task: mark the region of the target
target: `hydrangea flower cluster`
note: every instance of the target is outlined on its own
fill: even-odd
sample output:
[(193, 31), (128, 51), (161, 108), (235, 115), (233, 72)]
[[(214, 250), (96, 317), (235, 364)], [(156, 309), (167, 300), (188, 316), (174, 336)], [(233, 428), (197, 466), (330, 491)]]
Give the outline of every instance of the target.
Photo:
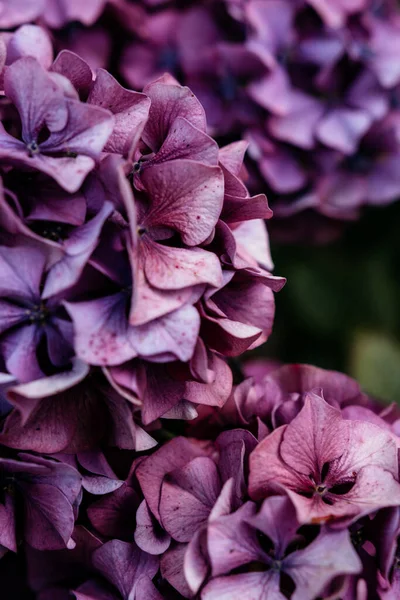
[[(40, 454), (3, 448), (1, 461), (2, 515), (0, 572), (3, 586), (11, 599), (18, 589), (18, 598), (97, 600), (170, 599), (188, 598), (211, 599), (322, 599), (397, 598), (399, 593), (399, 516), (400, 494), (398, 449), (400, 414), (395, 406), (382, 410), (376, 401), (362, 393), (358, 384), (345, 375), (305, 365), (274, 366), (257, 364), (247, 367), (254, 375), (236, 386), (223, 411), (206, 406), (195, 421), (187, 425), (186, 437), (178, 436), (156, 448), (136, 454), (94, 441), (84, 450)], [(25, 567), (18, 561), (23, 552)], [(21, 568), (26, 573), (21, 583)]]
[[(168, 71), (191, 88), (205, 107), (208, 119), (209, 133), (226, 142), (245, 137), (250, 144), (252, 187), (267, 191), (276, 208), (276, 216), (288, 217), (303, 211), (338, 220), (355, 219), (363, 205), (383, 205), (398, 199), (400, 184), (397, 167), (400, 152), (398, 118), (400, 71), (397, 58), (400, 47), (400, 22), (398, 4), (391, 0), (196, 0), (190, 2), (150, 0), (87, 0), (83, 3), (72, 0), (9, 0), (3, 3), (0, 27), (10, 28), (33, 21), (52, 31), (57, 47), (75, 50), (93, 65), (110, 68), (135, 89), (141, 89)], [(3, 33), (5, 43), (12, 54), (25, 43)]]
[(397, 164), (399, 159), (398, 94), (400, 71), (397, 58), (400, 47), (400, 26), (398, 5), (389, 1), (363, 0), (352, 2), (317, 0), (250, 0), (246, 2), (227, 0), (224, 2), (197, 2), (185, 10), (163, 5), (160, 11), (148, 16), (146, 35), (128, 47), (123, 55), (121, 70), (128, 81), (143, 84), (151, 74), (160, 72), (160, 57), (175, 57), (170, 66), (196, 93), (206, 108), (212, 133), (222, 136), (245, 135), (250, 143), (250, 153), (256, 167), (253, 174), (258, 189), (268, 189), (271, 200), (276, 199), (276, 215), (288, 216), (310, 208), (331, 219), (354, 219), (363, 204), (382, 205), (398, 199), (400, 192)]
[[(4, 93), (0, 139), (0, 161), (2, 173), (0, 228), (0, 356), (6, 378), (14, 377), (13, 402), (20, 415), (21, 440), (14, 439), (16, 419), (14, 412), (6, 423), (7, 438), (20, 448), (43, 451), (37, 438), (28, 442), (28, 432), (37, 430), (38, 421), (47, 452), (46, 430), (55, 417), (52, 400), (44, 411), (39, 399), (61, 396), (60, 403), (75, 404), (54, 451), (63, 451), (79, 423), (82, 446), (87, 442), (80, 406), (84, 404), (89, 424), (99, 402), (104, 406), (104, 425), (106, 429), (113, 387), (119, 410), (139, 415), (146, 426), (161, 417), (194, 417), (196, 404), (222, 405), (231, 393), (232, 376), (224, 358), (236, 356), (266, 340), (273, 326), (274, 292), (281, 288), (285, 280), (271, 275), (272, 263), (263, 219), (272, 216), (265, 195), (250, 196), (242, 180), (245, 142), (236, 142), (220, 148), (206, 132), (205, 111), (193, 93), (167, 75), (150, 84), (140, 93), (123, 88), (107, 71), (100, 69), (94, 75), (85, 61), (69, 51), (62, 51), (53, 62), (45, 33), (37, 26), (23, 26), (14, 33), (8, 44), (2, 78)], [(36, 399), (27, 415), (25, 399)], [(90, 394), (93, 387), (109, 391)], [(124, 441), (131, 448), (142, 442)]]
[[(395, 405), (384, 409), (348, 376), (310, 366), (256, 362), (245, 365), (245, 376), (233, 387), (234, 360), (269, 339), (274, 319), (274, 295), (286, 281), (274, 275), (265, 220), (273, 216), (265, 195), (248, 192), (262, 174), (273, 194), (282, 194), (281, 215), (312, 206), (328, 217), (351, 218), (363, 202), (390, 202), (398, 192), (395, 94), (400, 74), (395, 56), (398, 24), (394, 5), (363, 1), (218, 0), (184, 5), (154, 0), (133, 3), (127, 0), (4, 0), (0, 7), (0, 384), (0, 579), (2, 600), (80, 600), (266, 600), (392, 600), (400, 595), (400, 415)], [(138, 92), (122, 86), (104, 66), (121, 75)], [(249, 142), (254, 165), (242, 165)], [(380, 155), (361, 154), (364, 142)], [(380, 197), (366, 197), (375, 188)]]

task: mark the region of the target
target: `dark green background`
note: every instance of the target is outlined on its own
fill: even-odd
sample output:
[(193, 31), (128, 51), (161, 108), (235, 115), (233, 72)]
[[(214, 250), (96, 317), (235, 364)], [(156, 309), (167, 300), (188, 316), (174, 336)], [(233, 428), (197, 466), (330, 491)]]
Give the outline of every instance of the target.
[(323, 246), (308, 246), (296, 244), (284, 245), (272, 241), (272, 254), (275, 264), (275, 274), (287, 277), (287, 285), (276, 297), (276, 318), (273, 332), (267, 344), (252, 353), (287, 362), (306, 362), (326, 368), (343, 371), (358, 379), (365, 390), (388, 401), (400, 399), (400, 201), (390, 206), (365, 209), (359, 221), (347, 224), (341, 237), (333, 243)]

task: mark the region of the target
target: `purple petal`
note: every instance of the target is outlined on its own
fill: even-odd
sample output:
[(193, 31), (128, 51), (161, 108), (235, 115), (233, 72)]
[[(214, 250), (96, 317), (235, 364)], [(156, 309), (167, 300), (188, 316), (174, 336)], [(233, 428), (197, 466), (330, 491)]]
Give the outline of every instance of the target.
[(89, 0), (83, 4), (80, 0), (49, 0), (46, 5), (46, 10), (43, 15), (49, 27), (58, 29), (71, 22), (77, 21), (87, 26), (93, 24), (100, 16), (105, 4), (105, 0)]
[(296, 585), (296, 589), (292, 596), (293, 600), (307, 600), (318, 596), (331, 580), (339, 575), (358, 574), (362, 568), (361, 561), (351, 543), (348, 531), (344, 531), (332, 533), (321, 533), (311, 544), (301, 551), (296, 551), (288, 555), (284, 562), (285, 571), (291, 576)]
[(176, 290), (203, 283), (207, 283), (218, 288), (222, 283), (222, 273), (219, 261), (216, 255), (200, 248), (193, 248), (189, 249), (169, 247), (154, 243), (147, 246), (147, 251), (145, 255), (145, 263), (144, 267), (146, 276), (150, 284), (162, 290)]
[(159, 525), (151, 513), (145, 500), (143, 500), (136, 513), (136, 527), (134, 537), (135, 541), (140, 548), (150, 554), (160, 555), (166, 551), (170, 545), (170, 537)]
[(173, 538), (179, 542), (189, 542), (193, 534), (200, 526), (206, 522), (211, 510), (215, 503), (221, 488), (221, 484), (215, 463), (207, 457), (199, 457), (194, 459), (182, 468), (169, 473), (162, 486), (159, 508), (160, 515), (163, 526)]
[(52, 43), (48, 33), (40, 27), (35, 25), (26, 24), (19, 28), (13, 35), (7, 47), (7, 65), (11, 64), (25, 56), (33, 56), (45, 69), (49, 69), (52, 63), (53, 57), (53, 52)]
[(279, 572), (268, 571), (266, 572), (246, 573), (238, 575), (232, 575), (225, 577), (217, 577), (213, 579), (207, 584), (202, 593), (203, 600), (244, 600), (264, 600), (266, 597), (269, 600), (283, 600), (287, 597), (280, 592), (279, 583)]
[(104, 148), (104, 152), (112, 152), (126, 156), (139, 139), (147, 120), (150, 107), (150, 99), (144, 94), (128, 90), (122, 87), (113, 76), (103, 69), (99, 69), (96, 74), (96, 78), (88, 98), (88, 103), (105, 108), (115, 115), (115, 122), (113, 131)]
[(62, 50), (57, 56), (51, 67), (51, 71), (62, 75), (72, 82), (74, 87), (79, 93), (86, 97), (89, 92), (93, 77), (92, 72), (88, 64), (80, 57), (76, 54), (67, 50)]
[(142, 176), (142, 182), (148, 194), (151, 203), (143, 222), (143, 226), (158, 227), (168, 227), (179, 232), (184, 243), (188, 245), (197, 245), (206, 240), (213, 230), (220, 215), (223, 201), (223, 177), (221, 169), (186, 160), (178, 160), (157, 165), (145, 170)]
[(200, 103), (191, 91), (186, 87), (165, 84), (160, 81), (157, 81), (145, 87), (144, 92), (151, 100), (151, 104), (148, 121), (145, 128), (142, 136), (145, 143), (155, 152), (160, 149), (169, 132), (172, 125), (177, 117), (182, 117), (186, 119), (193, 125), (202, 131), (206, 131), (206, 120), (204, 110)]
[(185, 554), (187, 548), (187, 544), (175, 544), (165, 552), (161, 559), (161, 574), (178, 592), (186, 598), (191, 598), (193, 595), (186, 581), (183, 569)]
[(142, 576), (147, 576), (151, 579), (154, 577), (158, 569), (158, 559), (141, 551), (135, 544), (131, 544), (118, 540), (113, 540), (106, 543), (93, 553), (93, 564), (120, 592), (123, 597), (127, 599), (135, 585), (137, 584)]
[(177, 437), (162, 447), (155, 453), (151, 456), (146, 458), (139, 466), (136, 473), (144, 495), (150, 509), (156, 518), (160, 520), (159, 507), (159, 501), (163, 479), (166, 474), (174, 470), (182, 467), (193, 458), (197, 456), (204, 456), (205, 452), (199, 445), (192, 443), (188, 440), (181, 437)]
[(355, 152), (362, 136), (366, 133), (371, 124), (372, 120), (369, 114), (363, 110), (344, 108), (339, 108), (330, 111), (320, 122), (317, 128), (317, 136), (320, 141), (330, 147), (349, 155)]
[(347, 422), (342, 418), (340, 411), (330, 406), (317, 394), (309, 393), (306, 398), (303, 408), (298, 415), (288, 426), (283, 435), (282, 443), (280, 447), (280, 454), (284, 462), (298, 472), (307, 475), (316, 471), (321, 472), (323, 465), (343, 455), (350, 442), (350, 429)]
[(44, 8), (44, 0), (4, 0), (1, 14), (0, 15), (0, 27), (3, 29), (9, 29), (26, 22), (35, 20), (42, 12)]

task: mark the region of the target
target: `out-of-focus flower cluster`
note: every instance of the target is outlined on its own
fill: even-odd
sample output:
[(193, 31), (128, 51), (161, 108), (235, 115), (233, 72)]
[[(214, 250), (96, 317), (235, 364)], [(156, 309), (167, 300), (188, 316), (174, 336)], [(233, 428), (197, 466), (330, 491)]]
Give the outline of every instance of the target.
[[(245, 135), (250, 142), (254, 185), (266, 185), (272, 197), (279, 198), (278, 215), (288, 216), (310, 208), (333, 219), (354, 219), (364, 204), (382, 205), (396, 200), (400, 192), (400, 181), (396, 167), (399, 157), (398, 92), (400, 73), (397, 57), (400, 47), (400, 23), (397, 3), (391, 0), (294, 0), (198, 0), (190, 3), (116, 0), (80, 3), (63, 0), (44, 0), (42, 4), (19, 0), (18, 7), (12, 1), (3, 12), (3, 26), (8, 27), (34, 19), (55, 30), (59, 46), (76, 48), (95, 63), (108, 63), (138, 90), (167, 70), (192, 88), (206, 108), (211, 134), (232, 139)], [(125, 30), (115, 45), (113, 27)]]
[(400, 590), (398, 538), (400, 534), (399, 431), (400, 416), (396, 407), (381, 408), (375, 400), (362, 393), (357, 382), (342, 374), (305, 365), (274, 366), (257, 363), (246, 367), (253, 376), (236, 386), (224, 410), (206, 408), (186, 430), (186, 437), (178, 436), (154, 449), (137, 454), (94, 443), (89, 449), (40, 455), (9, 450), (1, 456), (1, 550), (0, 571), (5, 598), (30, 598), (29, 591), (41, 600), (63, 600), (72, 596), (79, 600), (132, 600), (193, 598), (206, 599), (276, 599), (307, 600), (341, 598), (348, 600), (397, 598)]
[(271, 200), (276, 199), (277, 215), (286, 216), (311, 208), (325, 216), (337, 219), (354, 219), (364, 204), (385, 204), (396, 200), (400, 193), (400, 182), (397, 166), (400, 154), (398, 106), (400, 31), (399, 11), (395, 3), (371, 0), (351, 2), (316, 0), (252, 0), (241, 2), (226, 0), (226, 2), (197, 2), (185, 10), (168, 5), (148, 16), (146, 36), (128, 46), (123, 55), (121, 70), (128, 81), (143, 84), (151, 74), (159, 72), (162, 57), (174, 72), (189, 84), (205, 105), (212, 133), (222, 136), (245, 135), (250, 143), (250, 154), (257, 167), (252, 174), (258, 189), (268, 189)]
[[(355, 219), (362, 205), (383, 205), (398, 199), (400, 192), (400, 180), (397, 167), (400, 154), (399, 130), (400, 36), (400, 11), (395, 0), (194, 0), (190, 2), (150, 0), (87, 0), (83, 3), (72, 0), (7, 0), (0, 16), (0, 27), (12, 27), (34, 20), (52, 31), (57, 47), (74, 49), (94, 66), (106, 66), (136, 89), (140, 89), (167, 71), (192, 89), (206, 109), (210, 133), (226, 142), (245, 137), (250, 142), (251, 178), (254, 189), (267, 191), (278, 216), (287, 217), (305, 211), (305, 226), (310, 213), (338, 220)], [(298, 231), (302, 217), (293, 224)]]

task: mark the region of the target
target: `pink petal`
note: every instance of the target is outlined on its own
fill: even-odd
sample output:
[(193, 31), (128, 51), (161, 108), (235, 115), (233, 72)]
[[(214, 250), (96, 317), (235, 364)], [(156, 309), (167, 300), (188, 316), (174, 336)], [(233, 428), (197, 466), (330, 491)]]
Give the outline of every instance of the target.
[(111, 113), (115, 115), (115, 122), (113, 131), (104, 148), (104, 152), (111, 152), (123, 155), (127, 155), (139, 139), (147, 120), (150, 107), (150, 99), (144, 94), (128, 90), (122, 87), (113, 76), (103, 69), (99, 69), (94, 83), (88, 98), (88, 103), (108, 109)]
[(143, 133), (143, 141), (154, 151), (158, 151), (162, 145), (168, 134), (172, 125), (177, 117), (183, 117), (188, 120), (191, 124), (203, 131), (206, 131), (206, 120), (203, 107), (194, 95), (188, 88), (173, 84), (169, 85), (159, 81), (157, 81), (145, 87), (144, 92), (151, 100), (149, 119)]
[(141, 178), (144, 186), (149, 196), (150, 205), (142, 225), (153, 227), (168, 227), (179, 232), (184, 243), (191, 246), (200, 244), (208, 238), (216, 224), (222, 209), (223, 197), (223, 175), (219, 167), (213, 167), (187, 160), (178, 160), (157, 165), (145, 170)]
[(162, 290), (176, 290), (203, 283), (207, 283), (218, 288), (222, 283), (222, 273), (219, 261), (216, 255), (200, 248), (193, 248), (189, 249), (169, 247), (154, 243), (149, 245), (145, 257), (145, 270), (146, 276), (150, 284)]

